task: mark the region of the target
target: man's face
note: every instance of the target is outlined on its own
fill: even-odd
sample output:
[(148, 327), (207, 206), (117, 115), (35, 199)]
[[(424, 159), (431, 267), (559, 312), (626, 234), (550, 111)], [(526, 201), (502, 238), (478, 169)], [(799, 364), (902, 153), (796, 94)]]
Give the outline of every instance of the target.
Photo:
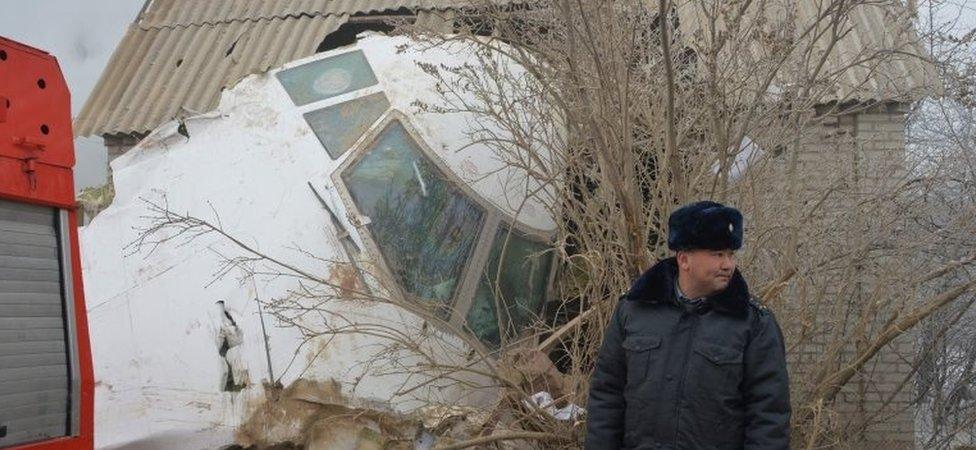
[(697, 249), (677, 252), (677, 259), (680, 270), (685, 274), (687, 279), (695, 290), (705, 295), (712, 295), (725, 289), (728, 285), (735, 268), (734, 251), (730, 249), (726, 250), (712, 250)]

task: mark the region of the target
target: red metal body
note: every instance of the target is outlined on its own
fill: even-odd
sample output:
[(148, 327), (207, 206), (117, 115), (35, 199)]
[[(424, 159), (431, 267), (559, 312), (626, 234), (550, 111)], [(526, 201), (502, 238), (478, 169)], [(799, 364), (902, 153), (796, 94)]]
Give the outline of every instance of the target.
[(74, 153), (69, 92), (56, 59), (46, 52), (0, 37), (0, 198), (62, 209), (68, 211), (76, 334), (80, 380), (80, 412), (79, 435), (13, 447), (17, 450), (72, 450), (93, 448), (93, 418), (94, 394), (92, 361), (83, 290), (77, 231), (76, 207), (73, 181)]

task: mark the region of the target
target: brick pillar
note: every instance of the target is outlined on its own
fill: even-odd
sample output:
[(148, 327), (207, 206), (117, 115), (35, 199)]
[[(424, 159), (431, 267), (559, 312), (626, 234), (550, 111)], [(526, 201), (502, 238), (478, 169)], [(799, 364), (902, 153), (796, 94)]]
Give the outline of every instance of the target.
[[(841, 184), (850, 195), (831, 200), (829, 206), (811, 220), (823, 220), (826, 228), (832, 223), (829, 218), (833, 213), (857, 211), (859, 197), (872, 198), (879, 193), (891, 192), (896, 182), (902, 179), (905, 169), (905, 131), (906, 107), (901, 104), (884, 104), (865, 108), (857, 108), (826, 120), (820, 129), (807, 138), (802, 146), (797, 174), (803, 174), (805, 189), (823, 189), (826, 183)], [(901, 336), (884, 349), (842, 390), (833, 406), (839, 415), (831, 420), (839, 429), (846, 430), (868, 417), (879, 424), (870, 427), (854, 439), (853, 448), (893, 450), (914, 448), (914, 408), (910, 406), (913, 389), (910, 366), (914, 358), (914, 335), (908, 333)], [(790, 356), (790, 368), (795, 380), (808, 379), (824, 362), (823, 357), (834, 332), (846, 335), (836, 327), (855, 325), (842, 318), (845, 312), (858, 311), (868, 300), (875, 287), (870, 267), (852, 274), (844, 270), (825, 274), (824, 279), (812, 280), (808, 288), (824, 289), (820, 293), (831, 308), (818, 311), (803, 311), (821, 324), (824, 335), (805, 336), (805, 341)], [(842, 350), (843, 361), (850, 361), (854, 353), (869, 342), (847, 342)], [(841, 294), (835, 287), (840, 280), (852, 280), (851, 287)], [(806, 388), (801, 381), (799, 386), (794, 386), (795, 395), (801, 395)], [(855, 230), (836, 230), (857, 239)], [(873, 324), (875, 332), (884, 324)], [(857, 220), (871, 221), (869, 216)]]
[(102, 135), (104, 144), (107, 150), (107, 177), (109, 182), (112, 177), (111, 163), (116, 157), (120, 156), (133, 147), (145, 136), (145, 133), (137, 133), (121, 134), (110, 134)]

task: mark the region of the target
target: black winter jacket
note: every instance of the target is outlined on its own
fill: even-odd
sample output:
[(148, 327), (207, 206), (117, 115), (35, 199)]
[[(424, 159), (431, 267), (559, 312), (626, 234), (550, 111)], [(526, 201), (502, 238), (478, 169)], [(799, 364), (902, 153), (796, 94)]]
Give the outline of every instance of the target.
[(691, 309), (679, 304), (674, 290), (678, 265), (673, 257), (658, 263), (639, 278), (618, 304), (605, 335), (590, 386), (586, 443), (586, 449), (658, 449), (662, 450), (707, 449), (787, 449), (789, 444), (790, 399), (784, 345), (781, 331), (773, 314), (751, 298), (745, 281), (737, 269), (725, 290)]

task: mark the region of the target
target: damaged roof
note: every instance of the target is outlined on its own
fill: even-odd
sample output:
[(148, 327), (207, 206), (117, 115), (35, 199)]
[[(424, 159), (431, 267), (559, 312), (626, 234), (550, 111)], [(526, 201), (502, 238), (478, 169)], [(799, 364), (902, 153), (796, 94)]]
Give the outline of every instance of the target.
[(233, 0), (148, 0), (115, 50), (93, 91), (75, 120), (74, 129), (77, 136), (138, 133), (148, 132), (167, 120), (210, 110), (216, 106), (221, 91), (249, 74), (263, 72), (287, 62), (314, 54), (325, 37), (348, 21), (351, 16), (406, 8), (415, 12), (418, 21), (441, 22), (439, 11), (469, 3), (460, 0)]
[[(145, 133), (174, 117), (183, 117), (212, 110), (218, 102), (221, 91), (245, 77), (315, 53), (325, 37), (356, 15), (408, 9), (415, 13), (419, 22), (451, 28), (444, 11), (472, 3), (466, 0), (148, 0), (122, 40), (74, 123), (75, 135), (82, 136)], [(834, 100), (911, 101), (938, 89), (935, 67), (923, 57), (910, 22), (892, 2), (857, 6), (848, 16), (844, 38), (825, 50), (831, 53), (827, 69), (839, 68), (839, 77), (830, 89)], [(780, 0), (769, 14), (793, 17), (799, 25), (823, 14), (821, 1)], [(685, 33), (701, 37), (708, 11), (696, 2), (690, 2), (677, 9)], [(885, 62), (874, 64), (867, 54), (886, 54)], [(494, 0), (505, 5), (512, 1)]]
[[(911, 102), (928, 95), (938, 95), (943, 91), (938, 72), (921, 43), (913, 22), (913, 11), (899, 0), (865, 0), (843, 3), (833, 0), (767, 0), (751, 3), (751, 9), (762, 8), (744, 14), (745, 19), (740, 27), (757, 36), (747, 45), (729, 51), (745, 51), (747, 56), (739, 56), (738, 61), (746, 66), (727, 69), (749, 71), (748, 61), (766, 62), (776, 59), (773, 53), (780, 39), (796, 39), (798, 49), (807, 49), (789, 60), (790, 69), (782, 71), (783, 79), (774, 80), (774, 85), (805, 81), (787, 78), (800, 74), (800, 78), (817, 74), (816, 89), (822, 90), (824, 102)], [(696, 50), (698, 46), (712, 48), (713, 33), (722, 34), (727, 26), (719, 3), (687, 1), (676, 8), (681, 30), (687, 37), (686, 43)]]

